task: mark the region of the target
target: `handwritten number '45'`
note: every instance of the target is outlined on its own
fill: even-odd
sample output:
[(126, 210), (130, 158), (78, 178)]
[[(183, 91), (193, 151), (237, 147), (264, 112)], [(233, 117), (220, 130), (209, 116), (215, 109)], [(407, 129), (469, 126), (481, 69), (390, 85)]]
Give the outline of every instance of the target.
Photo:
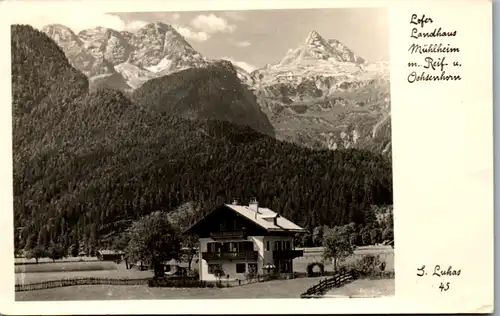
[(442, 281), (439, 287), (439, 289), (442, 291), (440, 292), (447, 291), (449, 290), (449, 286), (450, 282), (448, 282), (445, 284), (443, 284)]

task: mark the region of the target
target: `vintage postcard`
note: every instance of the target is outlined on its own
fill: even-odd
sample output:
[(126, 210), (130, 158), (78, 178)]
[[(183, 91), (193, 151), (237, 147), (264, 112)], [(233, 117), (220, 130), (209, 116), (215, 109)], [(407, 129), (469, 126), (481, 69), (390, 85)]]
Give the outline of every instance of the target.
[(493, 168), (492, 1), (58, 1), (40, 1), (4, 1), (0, 7), (1, 35), (2, 157), (2, 193), (3, 213), (1, 312), (5, 314), (141, 314), (350, 313), (476, 313), (493, 311)]

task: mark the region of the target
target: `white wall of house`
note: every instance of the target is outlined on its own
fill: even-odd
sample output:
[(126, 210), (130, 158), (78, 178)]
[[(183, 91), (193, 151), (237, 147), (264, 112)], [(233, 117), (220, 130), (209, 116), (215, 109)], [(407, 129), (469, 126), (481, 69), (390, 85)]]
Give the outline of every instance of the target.
[(264, 241), (264, 236), (252, 236), (247, 238), (251, 240), (254, 242), (254, 250), (258, 252), (257, 271), (258, 275), (263, 273), (264, 259), (264, 246), (263, 239)]
[[(213, 242), (221, 242), (223, 241), (210, 238), (200, 238), (199, 257), (198, 267), (200, 278), (201, 280), (210, 281), (214, 281), (218, 279), (213, 274), (209, 273), (209, 263), (220, 264), (225, 274), (229, 276), (230, 279), (245, 279), (245, 274), (249, 269), (247, 264), (251, 262), (246, 262), (245, 269), (245, 273), (241, 273), (237, 273), (236, 266), (237, 263), (245, 263), (244, 261), (232, 260), (221, 261), (221, 260), (207, 262), (206, 260), (202, 259), (202, 253), (208, 251), (208, 247), (207, 244)], [(273, 252), (275, 249), (275, 241), (289, 241), (291, 249), (293, 249), (293, 237), (283, 236), (248, 236), (245, 240), (253, 242), (253, 249), (258, 252), (257, 267), (257, 273), (262, 274), (266, 272), (263, 268), (265, 264), (274, 264)], [(242, 241), (241, 239), (226, 239), (222, 242), (234, 242)], [(267, 248), (267, 243), (269, 243), (269, 248)], [(225, 276), (223, 279), (228, 277)]]
[(263, 253), (264, 265), (269, 264), (274, 264), (273, 251), (276, 250), (275, 247), (275, 241), (289, 241), (290, 243), (290, 249), (293, 249), (293, 237), (283, 236), (265, 236), (263, 239), (264, 252)]
[[(221, 242), (223, 241), (210, 238), (199, 238), (200, 245), (199, 250), (199, 271), (200, 279), (207, 281), (214, 281), (218, 279), (214, 275), (209, 273), (209, 263), (221, 264), (222, 268), (226, 275), (229, 275), (230, 279), (245, 279), (245, 273), (236, 273), (236, 263), (244, 263), (244, 261), (231, 260), (223, 261), (220, 260), (208, 262), (202, 258), (202, 253), (208, 251), (208, 247), (207, 244), (213, 242)], [(264, 236), (249, 236), (245, 240), (253, 242), (254, 251), (258, 252), (257, 267), (257, 273), (261, 274), (263, 273), (264, 259)], [(226, 239), (222, 242), (234, 242), (242, 241), (241, 239)], [(245, 268), (245, 272), (248, 272), (248, 263), (252, 262), (246, 262)]]

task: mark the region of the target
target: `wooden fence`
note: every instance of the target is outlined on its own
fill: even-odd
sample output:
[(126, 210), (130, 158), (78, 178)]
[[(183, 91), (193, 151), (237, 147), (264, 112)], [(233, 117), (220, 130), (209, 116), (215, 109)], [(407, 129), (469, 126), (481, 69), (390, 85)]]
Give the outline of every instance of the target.
[[(253, 283), (275, 280), (280, 280), (291, 279), (299, 277), (306, 277), (296, 273), (281, 273), (279, 274), (273, 274), (257, 275), (243, 280), (231, 279), (227, 280), (223, 278), (217, 281), (201, 281), (188, 277), (178, 277), (180, 278), (171, 277), (163, 279), (155, 280), (151, 278), (133, 279), (121, 279), (84, 277), (58, 280), (44, 281), (35, 283), (23, 284), (15, 284), (15, 292), (39, 290), (62, 287), (85, 285), (147, 285), (151, 287), (229, 287), (240, 286)], [(307, 293), (316, 287), (312, 287)], [(327, 280), (335, 279), (337, 276)]]
[(321, 281), (316, 285), (310, 288), (305, 292), (301, 294), (301, 298), (311, 298), (320, 297), (326, 293), (330, 289), (341, 286), (356, 279), (356, 273), (354, 270), (352, 271), (339, 274)]
[(34, 283), (26, 284), (15, 284), (15, 292), (38, 290), (48, 289), (52, 288), (72, 286), (81, 285), (147, 285), (149, 278), (141, 279), (123, 279), (101, 278), (74, 278), (70, 279), (66, 279), (46, 281)]
[(274, 274), (257, 274), (251, 277), (250, 276), (245, 279), (227, 279), (223, 277), (219, 280), (203, 281), (197, 279), (189, 278), (184, 278), (174, 279), (170, 278), (158, 279), (151, 279), (148, 283), (150, 287), (197, 287), (202, 288), (209, 287), (218, 287), (220, 288), (241, 286), (253, 283), (264, 282), (275, 280), (283, 280), (296, 278), (295, 273), (278, 273)]
[(123, 279), (101, 278), (84, 278), (86, 277), (37, 282), (36, 283), (20, 284), (15, 284), (15, 290), (16, 292), (48, 289), (53, 288), (83, 285), (147, 285), (151, 287), (230, 287), (239, 286), (251, 283), (273, 280), (294, 278), (293, 274), (278, 274), (276, 275), (257, 275), (253, 278), (244, 280), (226, 280), (222, 278), (218, 281), (206, 282), (188, 277), (171, 277), (163, 279), (155, 280), (151, 278), (135, 279)]

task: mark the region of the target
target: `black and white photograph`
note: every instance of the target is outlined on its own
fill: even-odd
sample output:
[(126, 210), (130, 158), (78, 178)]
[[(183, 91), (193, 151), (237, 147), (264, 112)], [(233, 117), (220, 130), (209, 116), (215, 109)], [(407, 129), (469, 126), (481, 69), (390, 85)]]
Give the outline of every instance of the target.
[(388, 10), (384, 7), (356, 7), (352, 8), (135, 12), (80, 12), (47, 14), (11, 25), (12, 133), (15, 301), (38, 301), (215, 299), (305, 299), (382, 298), (395, 296), (392, 141)]

